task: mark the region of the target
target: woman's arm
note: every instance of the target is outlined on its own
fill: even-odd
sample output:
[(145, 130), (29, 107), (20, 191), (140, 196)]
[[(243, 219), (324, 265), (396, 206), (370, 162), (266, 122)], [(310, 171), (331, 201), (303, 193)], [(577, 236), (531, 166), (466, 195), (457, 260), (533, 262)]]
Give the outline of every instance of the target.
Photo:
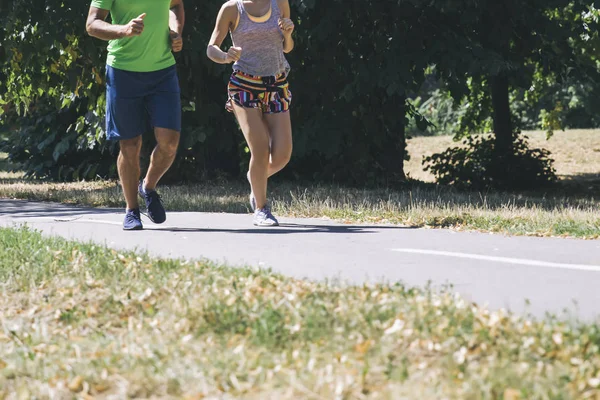
[(226, 52), (222, 51), (220, 47), (230, 30), (237, 21), (238, 11), (235, 1), (227, 1), (222, 7), (219, 12), (215, 26), (207, 48), (207, 56), (214, 62), (222, 64), (227, 64), (240, 60), (242, 48), (237, 47), (232, 47)]
[(291, 15), (289, 0), (278, 0), (278, 4), (281, 12), (281, 18), (279, 22), (280, 29), (282, 30), (284, 38), (283, 49), (284, 53), (290, 53), (293, 49), (295, 44), (293, 39), (292, 34), (295, 28), (293, 21), (290, 19)]

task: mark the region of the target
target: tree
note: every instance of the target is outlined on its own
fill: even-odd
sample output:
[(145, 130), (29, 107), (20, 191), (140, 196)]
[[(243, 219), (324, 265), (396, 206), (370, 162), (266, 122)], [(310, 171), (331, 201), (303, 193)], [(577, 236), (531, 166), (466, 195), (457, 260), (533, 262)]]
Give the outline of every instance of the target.
[[(483, 0), (475, 2), (466, 2), (465, 6), (472, 10), (465, 12), (461, 22), (464, 34), (472, 44), (470, 48), (472, 55), (470, 68), (463, 72), (472, 78), (480, 87), (489, 86), (490, 110), (483, 110), (478, 119), (483, 120), (486, 112), (491, 112), (496, 139), (495, 144), (499, 156), (510, 153), (516, 132), (510, 110), (509, 91), (513, 88), (530, 89), (536, 73), (542, 76), (554, 75), (565, 78), (573, 71), (589, 72), (589, 68), (585, 67), (580, 56), (582, 37), (595, 29), (591, 26), (584, 24), (583, 17), (590, 7), (582, 1), (562, 0), (533, 0), (529, 1), (507, 0), (497, 1)], [(463, 92), (469, 89), (463, 88)]]
[[(295, 88), (304, 104), (295, 110), (301, 134), (295, 144), (296, 152), (304, 162), (300, 162), (299, 169), (313, 171), (316, 177), (354, 182), (399, 182), (405, 179), (403, 164), (406, 154), (406, 127), (410, 118), (414, 118), (421, 129), (427, 128), (427, 122), (407, 100), (424, 82), (428, 66), (436, 60), (451, 56), (457, 44), (455, 36), (446, 34), (447, 23), (438, 24), (439, 8), (444, 1), (413, 0), (409, 1), (398, 0), (381, 2), (371, 1), (318, 1), (300, 0), (296, 2), (300, 14), (299, 29), (310, 33), (298, 37), (293, 66), (296, 81), (313, 83)], [(332, 168), (328, 170), (322, 168), (324, 164)]]
[[(582, 1), (562, 0), (533, 0), (525, 2), (516, 0), (493, 0), (459, 1), (444, 11), (446, 20), (456, 18), (461, 24), (456, 26), (460, 36), (464, 37), (466, 45), (461, 54), (462, 62), (441, 62), (437, 67), (440, 73), (447, 81), (456, 99), (468, 102), (469, 108), (463, 116), (460, 137), (483, 128), (487, 120), (493, 121), (494, 140), (474, 141), (471, 145), (492, 146), (491, 151), (470, 149), (467, 153), (458, 148), (440, 155), (436, 155), (429, 160), (439, 164), (433, 169), (445, 176), (459, 175), (458, 171), (467, 164), (465, 157), (477, 154), (485, 156), (478, 161), (487, 177), (483, 182), (493, 182), (495, 186), (510, 187), (519, 165), (535, 165), (535, 168), (526, 168), (531, 177), (515, 176), (529, 184), (533, 182), (547, 183), (554, 180), (546, 153), (527, 150), (526, 143), (518, 139), (519, 130), (511, 114), (510, 91), (516, 88), (531, 89), (535, 78), (552, 76), (563, 79), (577, 70), (581, 75), (591, 73), (589, 58), (581, 57), (582, 46), (581, 39), (596, 29), (589, 22), (584, 24), (583, 17), (590, 7)], [(526, 157), (538, 157), (542, 162), (530, 161)], [(452, 173), (453, 163), (460, 166)], [(439, 166), (450, 158), (452, 163)], [(483, 163), (485, 157), (491, 158)]]

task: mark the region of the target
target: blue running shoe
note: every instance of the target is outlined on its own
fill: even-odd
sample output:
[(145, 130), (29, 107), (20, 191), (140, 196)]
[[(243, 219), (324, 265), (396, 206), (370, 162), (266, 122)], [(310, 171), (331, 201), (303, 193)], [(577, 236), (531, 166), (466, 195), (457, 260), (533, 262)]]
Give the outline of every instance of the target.
[(142, 230), (143, 226), (141, 220), (140, 211), (138, 207), (137, 209), (127, 210), (126, 213), (123, 225), (123, 230), (130, 231)]
[(272, 215), (271, 210), (269, 205), (267, 205), (261, 209), (257, 209), (254, 214), (253, 223), (255, 226), (266, 227), (274, 227), (279, 226), (277, 219)]
[(144, 190), (143, 181), (141, 181), (138, 190), (141, 197), (145, 200), (148, 216), (153, 223), (158, 224), (163, 224), (166, 220), (166, 213), (161, 201), (160, 197), (155, 190)]

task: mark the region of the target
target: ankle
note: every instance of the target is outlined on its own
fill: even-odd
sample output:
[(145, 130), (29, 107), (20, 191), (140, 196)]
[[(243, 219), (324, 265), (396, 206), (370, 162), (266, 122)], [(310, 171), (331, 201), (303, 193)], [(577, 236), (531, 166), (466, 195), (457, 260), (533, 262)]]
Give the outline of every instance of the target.
[(147, 185), (145, 178), (142, 183), (142, 189), (144, 192), (151, 191), (155, 191), (156, 187), (155, 186), (151, 186)]

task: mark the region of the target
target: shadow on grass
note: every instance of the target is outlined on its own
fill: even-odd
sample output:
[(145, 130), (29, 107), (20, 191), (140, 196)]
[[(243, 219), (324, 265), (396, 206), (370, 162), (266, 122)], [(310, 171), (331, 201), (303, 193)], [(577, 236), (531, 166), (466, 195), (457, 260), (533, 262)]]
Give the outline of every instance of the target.
[[(472, 207), (490, 210), (504, 210), (508, 207), (519, 208), (533, 208), (550, 211), (561, 209), (581, 208), (586, 209), (598, 205), (598, 191), (588, 190), (574, 190), (565, 182), (561, 182), (549, 187), (533, 191), (512, 192), (464, 190), (435, 184), (413, 181), (404, 185), (393, 188), (380, 188), (370, 189), (348, 188), (337, 186), (315, 186), (304, 189), (285, 183), (273, 185), (273, 198), (285, 204), (291, 204), (295, 202), (327, 202), (333, 205), (346, 205), (351, 208), (384, 208), (389, 205), (404, 210), (424, 206), (428, 208), (461, 208)], [(574, 180), (580, 184), (582, 180)]]
[(574, 175), (564, 176), (562, 180), (563, 186), (569, 189), (575, 189), (577, 193), (600, 193), (600, 172), (596, 173), (585, 173)]
[[(514, 208), (536, 209), (552, 211), (559, 209), (590, 209), (598, 206), (597, 195), (600, 191), (600, 174), (583, 174), (563, 180), (558, 184), (542, 190), (521, 192), (470, 191), (413, 181), (396, 187), (372, 188), (353, 188), (330, 184), (299, 183), (274, 180), (269, 187), (269, 197), (281, 214), (303, 216), (322, 216), (325, 209), (351, 213), (365, 211), (372, 216), (379, 214), (402, 212), (416, 208), (465, 209), (479, 208), (493, 211)], [(19, 179), (7, 180), (0, 179), (0, 197), (53, 202), (95, 207), (116, 207), (121, 208), (125, 206), (121, 189), (115, 182), (83, 182), (62, 184)], [(167, 211), (188, 211), (245, 214), (250, 212), (248, 201), (249, 188), (246, 181), (227, 181), (223, 182), (208, 182), (199, 184), (165, 185), (158, 187)]]

